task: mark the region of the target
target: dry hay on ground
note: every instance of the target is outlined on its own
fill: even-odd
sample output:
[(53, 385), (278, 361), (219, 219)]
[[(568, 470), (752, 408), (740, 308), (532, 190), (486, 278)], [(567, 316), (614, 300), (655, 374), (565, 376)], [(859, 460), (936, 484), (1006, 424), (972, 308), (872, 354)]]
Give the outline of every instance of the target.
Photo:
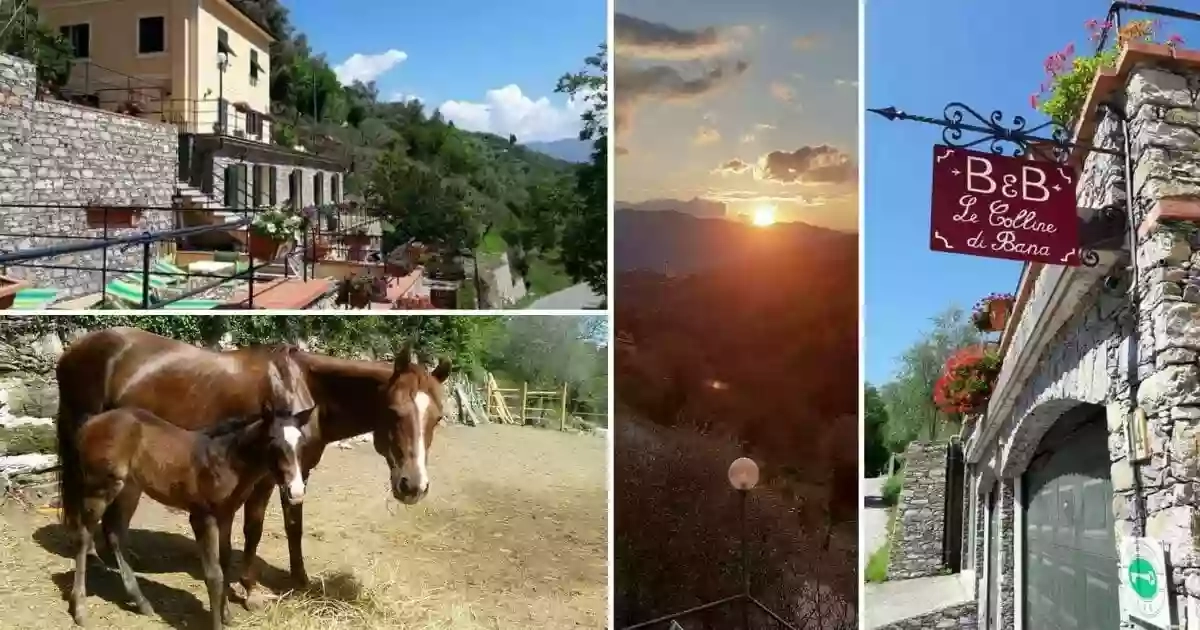
[[(476, 428), (449, 426), (440, 429), (431, 457), (432, 490), (428, 499), (409, 509), (389, 501), (386, 466), (370, 445), (328, 450), (311, 479), (305, 506), (305, 556), (312, 583), (303, 591), (288, 591), (286, 541), (277, 505), (273, 502), (264, 531), (262, 581), (280, 596), (258, 613), (236, 607), (238, 629), (278, 628), (322, 630), (404, 628), (446, 630), (529, 628), (605, 628), (607, 605), (607, 509), (605, 441), (601, 438), (528, 428), (490, 425)], [(187, 518), (144, 499), (130, 531), (131, 563), (156, 614), (148, 618), (127, 610), (116, 573), (94, 568), (88, 572), (91, 629), (205, 628), (207, 600)], [(5, 629), (72, 628), (63, 595), (70, 586), (73, 567), (71, 542), (53, 514), (28, 510), (11, 503), (0, 509), (0, 618)], [(234, 549), (242, 548), (239, 522), (234, 531)]]

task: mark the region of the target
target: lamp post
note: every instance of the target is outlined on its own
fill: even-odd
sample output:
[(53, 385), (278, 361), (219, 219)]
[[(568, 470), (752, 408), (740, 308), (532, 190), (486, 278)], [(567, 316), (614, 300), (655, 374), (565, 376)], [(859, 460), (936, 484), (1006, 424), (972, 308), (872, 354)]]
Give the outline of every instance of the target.
[[(740, 530), (740, 564), (742, 579), (742, 593), (749, 597), (750, 589), (747, 553), (747, 525), (746, 510), (748, 493), (756, 486), (759, 480), (759, 467), (751, 458), (741, 457), (732, 462), (727, 473), (728, 479), (731, 485), (739, 494)], [(743, 616), (743, 627), (749, 629), (749, 601), (743, 600), (742, 604)]]
[(223, 51), (217, 53), (218, 81), (218, 117), (217, 124), (219, 133), (224, 134), (225, 130), (225, 120), (226, 116), (225, 103), (223, 96), (223, 76), (228, 66), (229, 61), (227, 53)]

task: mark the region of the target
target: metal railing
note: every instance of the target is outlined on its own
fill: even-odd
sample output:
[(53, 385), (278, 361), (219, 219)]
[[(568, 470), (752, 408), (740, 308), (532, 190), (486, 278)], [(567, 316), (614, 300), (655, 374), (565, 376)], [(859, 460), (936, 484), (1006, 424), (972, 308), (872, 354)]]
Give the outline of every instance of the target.
[[(255, 283), (257, 273), (272, 263), (257, 263), (250, 257), (248, 265), (240, 269), (235, 260), (231, 272), (226, 274), (182, 269), (168, 270), (155, 264), (157, 251), (163, 245), (178, 245), (200, 235), (247, 230), (253, 210), (236, 210), (244, 216), (216, 224), (153, 230), (148, 215), (155, 213), (205, 212), (218, 213), (221, 209), (184, 209), (176, 207), (126, 206), (91, 204), (85, 206), (56, 204), (0, 203), (0, 213), (16, 211), (72, 212), (87, 213), (87, 224), (96, 225), (92, 235), (79, 235), (77, 231), (55, 234), (0, 232), (0, 241), (57, 241), (51, 245), (8, 251), (0, 250), (0, 271), (7, 275), (10, 268), (99, 273), (100, 308), (116, 304), (146, 310), (163, 309), (179, 302), (229, 285), (231, 297), (237, 288), (232, 282), (245, 281), (247, 293), (244, 303), (247, 308), (253, 308), (256, 295)], [(112, 292), (110, 280), (127, 279), (136, 282), (140, 291), (140, 302), (134, 306)], [(140, 248), (140, 261), (129, 267), (113, 251), (122, 254)], [(78, 255), (98, 253), (99, 259), (91, 264), (75, 262)], [(130, 225), (131, 216), (136, 217), (137, 225)], [(55, 260), (71, 256), (68, 261)]]

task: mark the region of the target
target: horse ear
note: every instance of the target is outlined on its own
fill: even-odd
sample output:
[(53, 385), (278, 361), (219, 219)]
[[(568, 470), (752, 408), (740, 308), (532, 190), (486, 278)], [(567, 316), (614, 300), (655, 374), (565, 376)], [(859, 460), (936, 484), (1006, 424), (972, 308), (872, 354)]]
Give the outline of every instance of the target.
[(396, 352), (393, 367), (395, 373), (401, 373), (411, 370), (413, 366), (418, 365), (418, 359), (411, 342), (407, 342)]
[(437, 366), (433, 370), (432, 374), (439, 382), (444, 383), (449, 376), (452, 370), (452, 361), (444, 357), (439, 358)]

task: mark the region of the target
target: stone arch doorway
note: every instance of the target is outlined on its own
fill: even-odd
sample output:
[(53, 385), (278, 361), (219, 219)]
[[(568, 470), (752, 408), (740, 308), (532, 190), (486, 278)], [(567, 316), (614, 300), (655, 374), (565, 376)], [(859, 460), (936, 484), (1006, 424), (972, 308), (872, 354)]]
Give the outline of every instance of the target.
[(1022, 477), (1023, 531), (1017, 532), (1022, 538), (1023, 569), (1022, 586), (1024, 629), (1051, 630), (1070, 628), (1120, 628), (1118, 558), (1114, 529), (1107, 422), (1104, 407), (1092, 404), (1081, 404), (1064, 413), (1041, 439)]

